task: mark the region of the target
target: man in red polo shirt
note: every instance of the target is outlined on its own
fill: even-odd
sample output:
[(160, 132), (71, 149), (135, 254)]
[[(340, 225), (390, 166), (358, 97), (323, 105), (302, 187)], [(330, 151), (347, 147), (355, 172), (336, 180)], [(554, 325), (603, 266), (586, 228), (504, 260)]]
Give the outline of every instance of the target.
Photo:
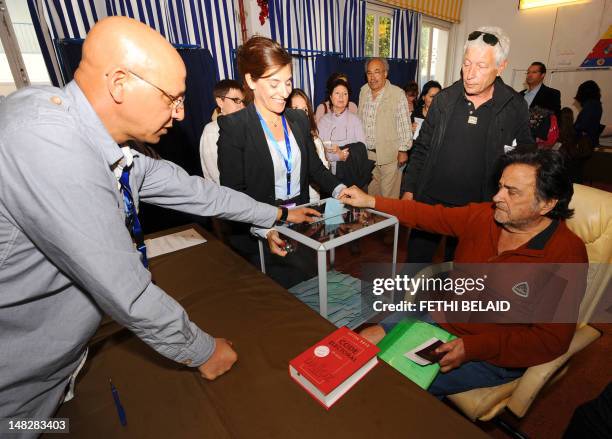
[[(522, 270), (531, 263), (545, 263), (575, 266), (565, 288), (573, 290), (573, 302), (576, 312), (584, 291), (588, 259), (584, 243), (567, 228), (564, 220), (571, 217), (573, 212), (568, 206), (573, 194), (573, 188), (559, 154), (551, 151), (523, 152), (510, 153), (504, 159), (503, 173), (499, 181), (499, 189), (492, 203), (472, 203), (466, 206), (454, 208), (425, 204), (410, 200), (397, 200), (369, 196), (355, 187), (344, 189), (340, 199), (350, 206), (371, 208), (397, 216), (403, 225), (445, 235), (456, 236), (459, 240), (455, 255), (454, 263), (477, 263), (488, 264), (523, 263), (515, 269)], [(445, 355), (439, 360), (441, 372), (428, 390), (438, 396), (462, 392), (473, 388), (499, 385), (521, 376), (525, 368), (550, 361), (567, 351), (575, 330), (575, 323), (566, 319), (563, 323), (514, 321), (510, 323), (466, 323), (446, 320), (437, 324), (458, 337), (438, 347), (436, 353)], [(385, 336), (385, 327), (377, 324), (362, 331), (363, 336), (376, 343)], [(548, 281), (544, 287), (551, 289)]]

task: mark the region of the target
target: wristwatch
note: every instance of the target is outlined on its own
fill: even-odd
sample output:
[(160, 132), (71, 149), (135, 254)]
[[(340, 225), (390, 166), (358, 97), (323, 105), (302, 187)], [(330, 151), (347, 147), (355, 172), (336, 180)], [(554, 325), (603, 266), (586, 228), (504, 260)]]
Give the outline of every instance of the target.
[(287, 221), (288, 215), (288, 208), (284, 207), (285, 206), (280, 206), (281, 211), (281, 215), (278, 221), (277, 220), (277, 224), (281, 224)]

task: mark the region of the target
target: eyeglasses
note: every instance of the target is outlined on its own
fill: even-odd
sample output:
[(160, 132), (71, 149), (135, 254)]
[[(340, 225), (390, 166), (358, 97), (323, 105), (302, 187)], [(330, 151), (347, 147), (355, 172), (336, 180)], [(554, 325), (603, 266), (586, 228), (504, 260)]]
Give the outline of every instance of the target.
[(174, 110), (179, 110), (184, 108), (185, 98), (184, 96), (176, 97), (168, 93), (159, 87), (130, 70), (127, 71), (137, 78), (155, 88), (158, 90), (171, 101), (170, 107)]
[(499, 40), (497, 36), (493, 34), (481, 31), (475, 31), (471, 33), (470, 33), (468, 37), (468, 41), (472, 41), (478, 38), (482, 35), (483, 37), (483, 41), (487, 44), (491, 46), (494, 46), (499, 43)]
[(228, 99), (232, 101), (236, 104), (239, 105), (243, 103), (244, 101), (243, 99), (235, 97), (224, 96), (220, 96), (220, 99)]

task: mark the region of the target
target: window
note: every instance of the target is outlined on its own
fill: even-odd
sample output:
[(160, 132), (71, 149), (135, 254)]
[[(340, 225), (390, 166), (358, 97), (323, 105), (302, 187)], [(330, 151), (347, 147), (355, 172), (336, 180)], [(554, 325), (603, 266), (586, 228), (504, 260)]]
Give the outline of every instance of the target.
[(419, 79), (420, 87), (428, 81), (434, 80), (445, 86), (445, 78), (446, 64), (449, 41), (450, 29), (447, 25), (436, 22), (430, 21), (424, 17), (422, 22), (419, 54), (420, 58)]
[[(9, 17), (5, 9), (0, 30), (1, 41), (0, 48), (0, 96), (8, 94), (21, 86), (32, 84), (50, 84), (50, 80), (32, 22), (27, 3), (21, 0), (0, 0), (0, 6), (8, 7)], [(10, 26), (14, 32), (8, 31)]]
[(366, 25), (365, 48), (365, 57), (379, 56), (384, 57), (390, 57), (391, 53), (391, 33), (393, 17), (392, 12), (387, 8), (371, 4), (367, 4), (366, 9)]
[(17, 89), (16, 85), (11, 72), (8, 61), (6, 52), (5, 52), (1, 40), (0, 43), (0, 97), (5, 96), (11, 93)]

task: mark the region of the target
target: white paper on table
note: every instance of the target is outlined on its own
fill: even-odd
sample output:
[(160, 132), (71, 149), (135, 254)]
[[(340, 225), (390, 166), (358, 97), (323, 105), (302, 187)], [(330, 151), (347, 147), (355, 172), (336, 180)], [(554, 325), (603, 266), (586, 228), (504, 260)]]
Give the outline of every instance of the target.
[(412, 136), (413, 140), (417, 138), (419, 134), (422, 124), (424, 120), (423, 118), (416, 118), (415, 116), (414, 121), (415, 125), (416, 123), (416, 128)]
[(186, 230), (163, 236), (156, 238), (144, 240), (147, 248), (147, 256), (150, 258), (190, 247), (198, 244), (205, 243), (206, 239), (199, 234), (195, 229), (191, 228)]

